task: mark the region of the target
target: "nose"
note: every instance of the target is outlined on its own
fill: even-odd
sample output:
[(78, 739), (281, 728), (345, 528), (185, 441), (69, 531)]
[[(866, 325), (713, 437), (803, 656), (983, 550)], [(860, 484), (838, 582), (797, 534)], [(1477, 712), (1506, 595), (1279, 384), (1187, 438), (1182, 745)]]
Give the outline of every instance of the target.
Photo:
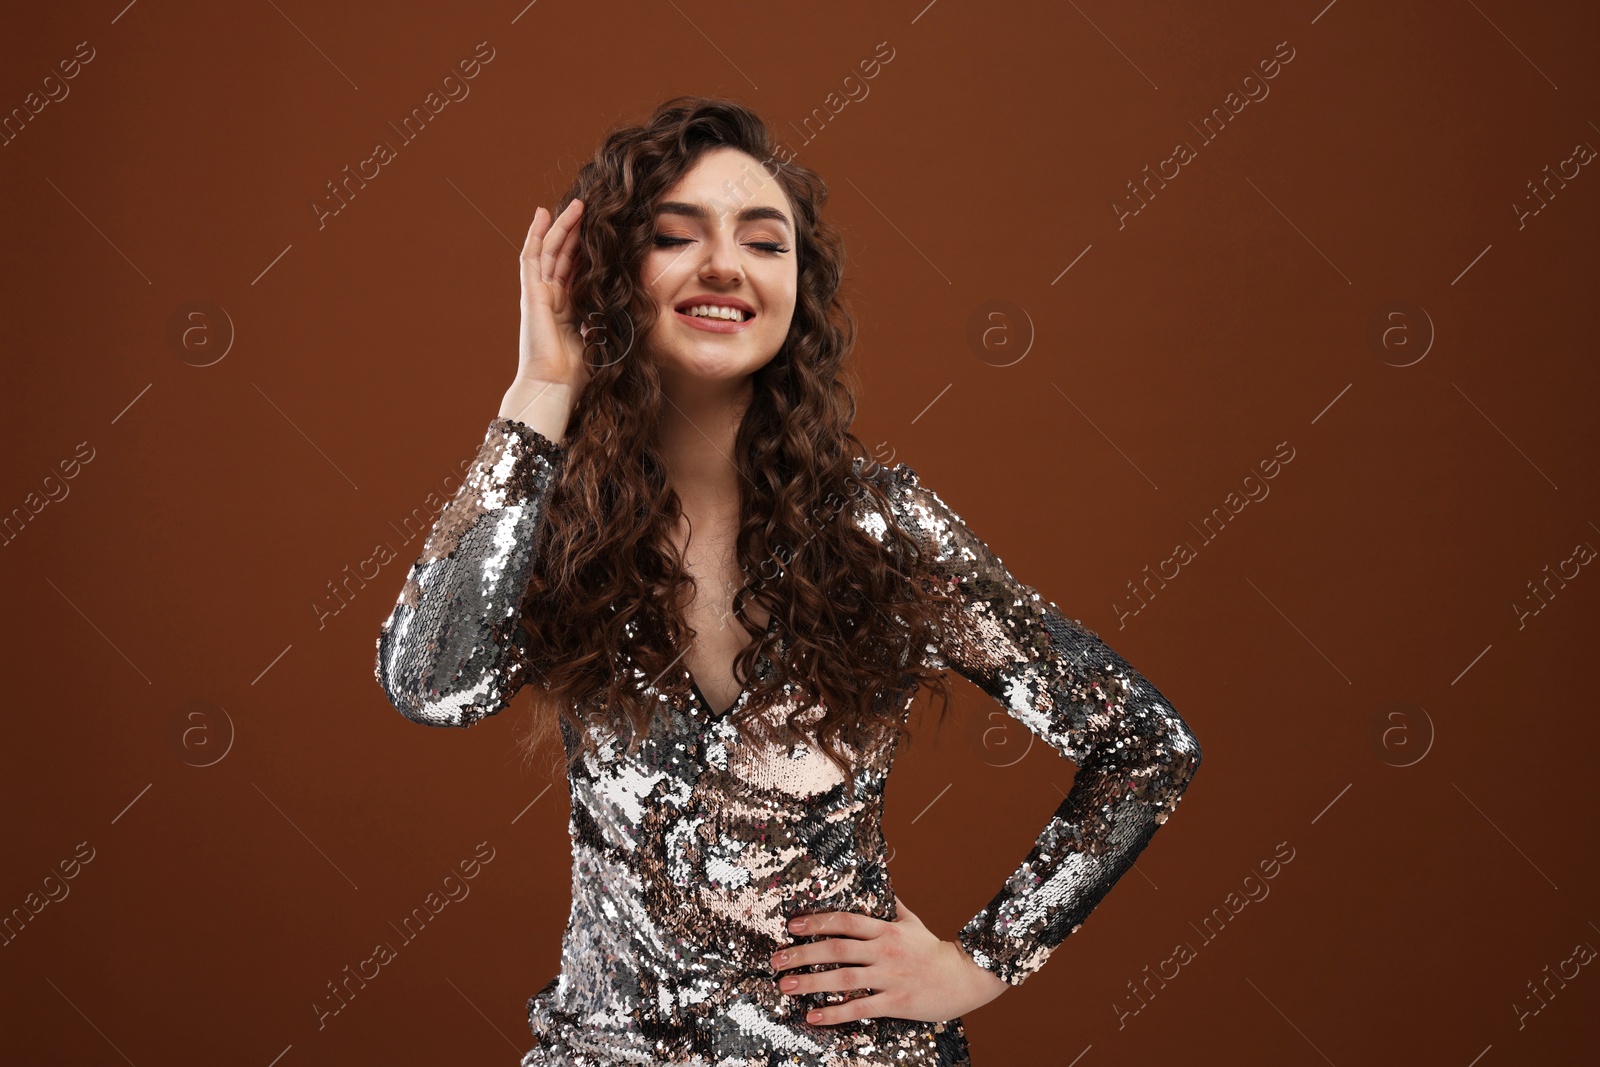
[(698, 274), (703, 280), (736, 281), (743, 277), (743, 269), (737, 242), (731, 231), (717, 231), (704, 245), (703, 257)]

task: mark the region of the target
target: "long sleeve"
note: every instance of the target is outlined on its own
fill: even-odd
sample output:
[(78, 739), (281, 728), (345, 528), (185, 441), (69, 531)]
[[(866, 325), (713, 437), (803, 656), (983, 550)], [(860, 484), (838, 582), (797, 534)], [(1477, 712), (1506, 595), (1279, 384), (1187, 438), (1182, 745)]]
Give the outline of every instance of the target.
[(410, 720), (424, 725), (465, 727), (504, 709), (529, 676), (532, 665), (519, 617), (535, 561), (535, 539), (551, 488), (565, 456), (565, 449), (517, 419), (494, 418), (458, 492), (438, 516), (377, 639), (375, 676), (393, 706)]
[(1016, 986), (1041, 966), (1057, 945), (1076, 929), (1127, 870), (1176, 805), (1200, 763), (1201, 749), (1193, 733), (1156, 688), (1092, 632), (1015, 578), (962, 520), (903, 463), (894, 468), (895, 499), (900, 521), (908, 526), (960, 608), (928, 655), (936, 666), (955, 668), (1036, 735), (1079, 766), (1072, 788), (1037, 837), (1034, 847), (990, 902), (959, 931), (958, 940), (975, 962)]

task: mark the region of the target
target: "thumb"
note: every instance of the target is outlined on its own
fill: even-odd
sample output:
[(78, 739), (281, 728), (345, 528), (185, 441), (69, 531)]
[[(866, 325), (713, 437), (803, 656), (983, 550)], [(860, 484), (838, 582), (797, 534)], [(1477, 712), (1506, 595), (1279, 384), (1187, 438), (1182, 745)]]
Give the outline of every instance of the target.
[(896, 907), (897, 921), (904, 921), (907, 919), (914, 921), (920, 921), (916, 915), (903, 902), (895, 893), (894, 898)]

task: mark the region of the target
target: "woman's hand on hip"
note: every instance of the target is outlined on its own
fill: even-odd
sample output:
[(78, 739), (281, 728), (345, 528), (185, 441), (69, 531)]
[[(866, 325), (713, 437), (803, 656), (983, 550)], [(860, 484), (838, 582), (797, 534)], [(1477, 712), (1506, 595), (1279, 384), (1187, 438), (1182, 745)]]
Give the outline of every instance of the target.
[[(788, 947), (772, 957), (780, 991), (792, 995), (829, 991), (870, 990), (870, 994), (813, 1010), (807, 1014), (807, 1022), (824, 1025), (882, 1016), (932, 1022), (953, 1019), (998, 997), (1010, 986), (1002, 978), (977, 964), (956, 941), (940, 940), (895, 896), (897, 919), (891, 922), (856, 912), (821, 912), (792, 918), (789, 932), (822, 939)], [(816, 964), (840, 964), (823, 971), (793, 973), (793, 969)], [(794, 924), (803, 920), (803, 930)]]

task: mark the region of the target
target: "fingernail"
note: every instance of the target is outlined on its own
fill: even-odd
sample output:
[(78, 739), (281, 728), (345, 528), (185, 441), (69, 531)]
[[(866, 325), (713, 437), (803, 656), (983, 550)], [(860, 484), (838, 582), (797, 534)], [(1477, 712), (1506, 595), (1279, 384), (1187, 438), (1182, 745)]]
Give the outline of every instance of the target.
[(791, 930), (798, 932), (803, 931), (807, 926), (805, 918), (796, 918), (791, 921), (790, 926)]
[(821, 1021), (822, 1015), (821, 1010), (815, 1010), (810, 1012), (807, 1017), (809, 1022), (816, 1023)]

